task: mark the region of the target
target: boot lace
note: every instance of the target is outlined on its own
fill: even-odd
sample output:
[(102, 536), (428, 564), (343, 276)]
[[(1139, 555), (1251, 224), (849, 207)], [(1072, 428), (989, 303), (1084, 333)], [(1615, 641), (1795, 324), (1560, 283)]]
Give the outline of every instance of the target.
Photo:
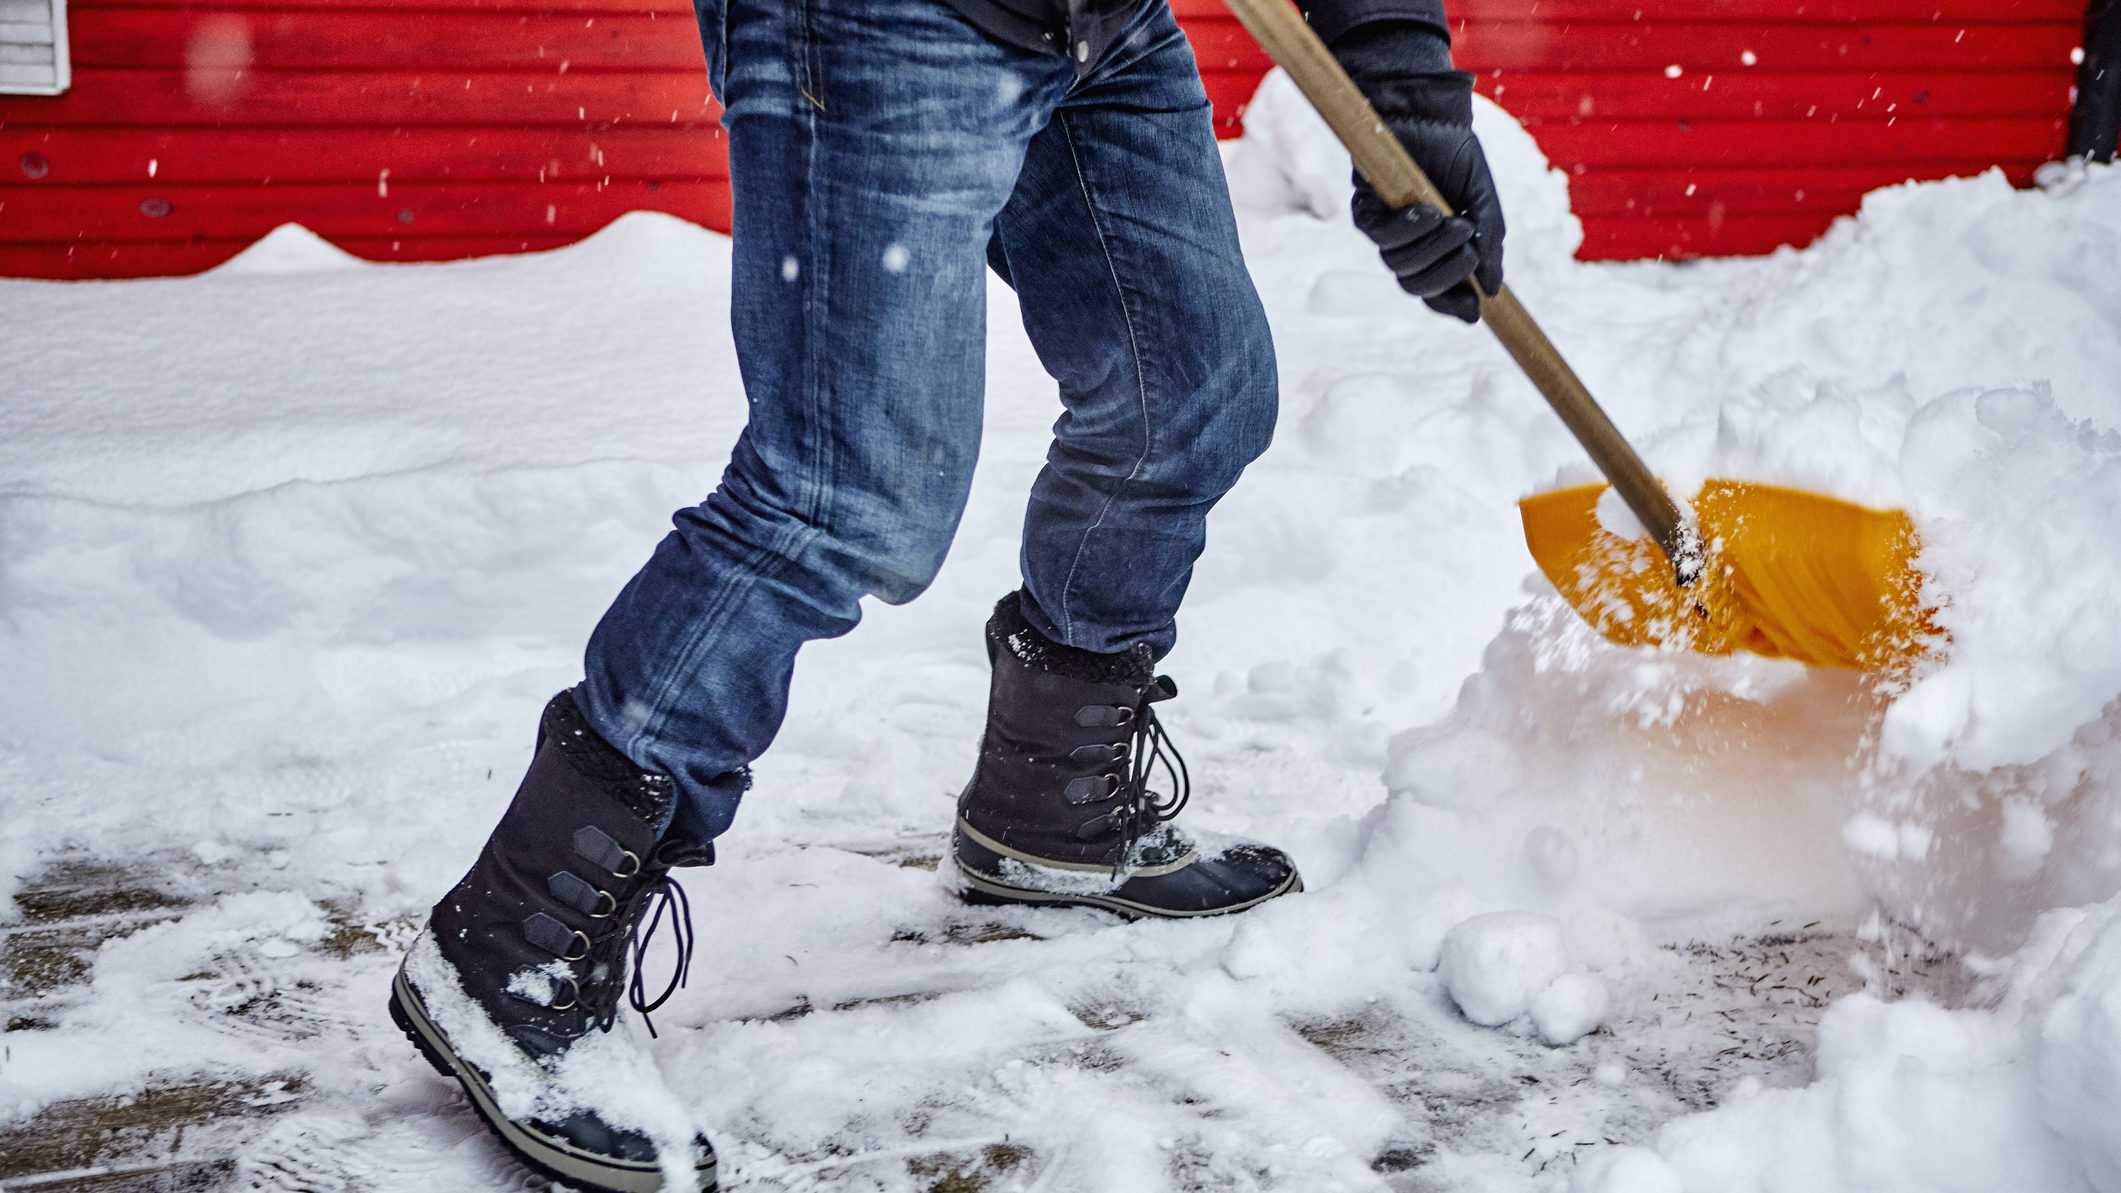
[[(599, 954), (606, 964), (623, 960), (629, 975), (623, 987), (627, 1004), (638, 1013), (653, 1039), (657, 1036), (650, 1014), (666, 1003), (688, 980), (695, 939), (690, 917), (689, 900), (681, 885), (666, 871), (647, 881), (631, 898), (622, 924), (601, 940)], [(651, 1000), (642, 973), (650, 943), (667, 916), (676, 952), (675, 966), (662, 990)], [(611, 1031), (617, 1018), (621, 983), (603, 982), (592, 1005), (591, 1023), (600, 1031)]]
[[(1129, 713), (1132, 730), (1117, 761), (1125, 764), (1125, 772), (1115, 775), (1115, 794), (1121, 801), (1106, 820), (1122, 834), (1116, 869), (1130, 860), (1138, 843), (1160, 825), (1176, 818), (1190, 798), (1190, 778), (1183, 756), (1172, 742), (1151, 705), (1175, 694), (1175, 685), (1160, 675)], [(1169, 783), (1171, 794), (1166, 797), (1149, 786), (1160, 770)]]

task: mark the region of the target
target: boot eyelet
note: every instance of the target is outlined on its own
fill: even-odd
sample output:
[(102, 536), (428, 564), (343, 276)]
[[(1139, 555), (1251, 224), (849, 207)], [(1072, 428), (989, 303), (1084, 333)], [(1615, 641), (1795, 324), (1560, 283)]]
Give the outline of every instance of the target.
[(574, 939), (579, 942), (580, 948), (578, 952), (570, 949), (568, 953), (562, 955), (561, 960), (569, 962), (579, 961), (587, 957), (593, 944), (586, 935), (577, 929), (573, 934)]
[(610, 871), (615, 878), (626, 879), (635, 876), (640, 872), (642, 864), (639, 856), (629, 850), (624, 850), (622, 862), (631, 862), (631, 869), (615, 870)]
[(602, 910), (591, 910), (586, 913), (593, 919), (604, 919), (615, 913), (619, 906), (615, 897), (608, 892), (599, 889), (594, 893), (609, 904)]
[(580, 989), (578, 984), (572, 977), (562, 978), (571, 993), (565, 1003), (555, 1002), (547, 1008), (556, 1011), (565, 1011), (574, 1009), (579, 1005), (580, 997)]

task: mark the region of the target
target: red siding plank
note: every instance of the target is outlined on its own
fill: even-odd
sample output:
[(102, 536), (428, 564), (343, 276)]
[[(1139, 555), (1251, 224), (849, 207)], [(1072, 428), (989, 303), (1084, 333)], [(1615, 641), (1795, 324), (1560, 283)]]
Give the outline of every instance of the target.
[[(21, 276), (74, 280), (102, 278), (140, 278), (196, 274), (225, 262), (256, 241), (254, 236), (227, 239), (145, 242), (52, 243), (8, 246), (1, 258)], [(363, 258), (381, 262), (437, 261), (556, 248), (577, 241), (577, 236), (533, 236), (341, 238), (337, 246)]]
[[(444, 180), (543, 182), (673, 179), (705, 180), (727, 178), (726, 144), (720, 127), (620, 128), (586, 136), (579, 129), (541, 130), (507, 127), (483, 129), (191, 129), (0, 128), (0, 193), (30, 200), (36, 188), (80, 184), (160, 182), (164, 184), (260, 182), (262, 162), (275, 183), (342, 182), (385, 186)], [(41, 153), (45, 175), (32, 183), (20, 175), (21, 154)]]
[(689, 5), (668, 0), (210, 0), (209, 4), (196, 0), (69, 0), (69, 11), (79, 13), (123, 9), (141, 9), (308, 13), (331, 12), (455, 13), (502, 12), (511, 15), (570, 15), (574, 16), (637, 15), (674, 23), (688, 30), (696, 29), (694, 13)]
[(124, 127), (239, 126), (293, 127), (339, 125), (386, 129), (407, 125), (569, 125), (586, 133), (611, 123), (660, 125), (711, 122), (718, 117), (701, 71), (554, 74), (417, 72), (330, 73), (275, 71), (246, 71), (238, 88), (226, 95), (199, 95), (180, 71), (77, 68), (71, 92), (53, 98), (0, 98), (0, 124), (87, 124)]
[[(1593, 23), (1562, 27), (1539, 23), (1470, 23), (1454, 40), (1454, 57), (1485, 71), (1536, 71), (1565, 57), (1573, 72), (1635, 71), (1662, 75), (1670, 65), (1695, 75), (1730, 72), (1787, 73), (1820, 71), (1935, 70), (1961, 74), (1989, 70), (2067, 68), (2071, 51), (2081, 43), (2081, 21), (2050, 25), (1869, 25), (1852, 29), (1811, 29), (1787, 26)], [(1234, 20), (1205, 20), (1187, 26), (1198, 60), (1218, 68), (1266, 70), (1272, 63)]]
[[(2075, 0), (1653, 0), (1447, 0), (1446, 8), (1454, 29), (1460, 25), (1485, 21), (1543, 21), (1562, 26), (1591, 20), (1648, 24), (1667, 21), (1721, 21), (1745, 24), (1943, 22), (1959, 23), (2082, 22), (2083, 6)], [(1224, 0), (1172, 0), (1172, 9), (1183, 21), (1228, 15)]]
[(1243, 72), (1256, 79), (1272, 66), (1272, 61), (1235, 19), (1195, 22), (1184, 27), (1199, 67), (1203, 70)]
[(668, 182), (651, 192), (644, 183), (523, 185), (454, 183), (393, 185), (386, 196), (367, 184), (265, 186), (153, 185), (41, 188), (39, 205), (10, 204), (0, 216), (0, 244), (77, 241), (124, 241), (255, 238), (293, 217), (326, 238), (428, 236), (586, 235), (630, 210), (660, 210), (710, 226), (728, 227), (728, 187), (718, 182)]
[[(580, 238), (573, 236), (483, 236), (387, 238), (345, 237), (338, 242), (340, 246), (355, 255), (375, 262), (413, 262), (455, 260), (466, 257), (551, 249), (574, 243)], [(726, 232), (726, 219), (700, 221)]]
[(1586, 21), (1609, 20), (1648, 24), (1670, 21), (1721, 21), (1759, 25), (1801, 23), (1943, 23), (1960, 24), (2082, 21), (2082, 7), (2073, 0), (1653, 0), (1448, 0), (1446, 8), (1454, 29), (1461, 23), (1484, 21), (1544, 21), (1560, 25)]
[(1664, 167), (1675, 171), (1724, 165), (1787, 166), (1856, 165), (1876, 162), (1949, 165), (2052, 159), (2062, 151), (2067, 122), (2056, 118), (1982, 119), (1923, 118), (1883, 122), (1754, 121), (1692, 122), (1683, 129), (1676, 121), (1545, 123), (1538, 126), (1537, 141), (1552, 162), (1593, 167)]
[(2081, 43), (2081, 21), (2050, 25), (1867, 25), (1841, 29), (1815, 29), (1782, 25), (1738, 26), (1719, 24), (1658, 23), (1654, 25), (1588, 24), (1560, 27), (1545, 23), (1469, 24), (1454, 40), (1454, 55), (1488, 70), (1535, 71), (1564, 58), (1573, 70), (1663, 72), (1675, 65), (1685, 73), (1938, 70), (1956, 73), (2000, 69), (2068, 68), (2070, 51)]
[(197, 273), (226, 261), (256, 238), (236, 241), (202, 243), (166, 242), (135, 244), (103, 241), (26, 244), (0, 244), (0, 276), (66, 280), (114, 279), (185, 275)]
[(70, 27), (73, 62), (78, 66), (183, 69), (199, 55), (223, 55), (213, 59), (227, 86), (239, 86), (238, 69), (418, 70), (422, 71), (499, 70), (543, 71), (555, 76), (580, 70), (690, 70), (704, 77), (704, 55), (692, 25), (629, 14), (588, 17), (507, 13), (402, 13), (357, 11), (240, 13), (225, 11), (112, 8), (78, 15)]
[[(1794, 215), (1806, 213), (1840, 214), (1855, 210), (1868, 191), (1909, 181), (1913, 174), (1888, 163), (1853, 167), (1825, 167), (1798, 171), (1765, 169), (1619, 170), (1592, 172), (1570, 179), (1571, 209), (1584, 219), (1627, 216), (1706, 220), (1718, 215)], [(1963, 173), (1978, 173), (1986, 167), (1970, 165)]]
[(1257, 88), (1261, 75), (1254, 71), (1226, 71), (1202, 68), (1202, 80), (1214, 110), (1218, 138), (1231, 138), (1242, 134), (1242, 115)]
[(1579, 255), (1589, 259), (1627, 259), (1764, 254), (1782, 246), (1807, 245), (1828, 229), (1838, 216), (1825, 213), (1770, 216), (1730, 216), (1715, 222), (1693, 219), (1585, 219), (1585, 245)]
[(1964, 74), (1913, 72), (1792, 75), (1751, 72), (1668, 79), (1657, 73), (1595, 74), (1557, 71), (1482, 72), (1479, 87), (1528, 126), (1547, 121), (1640, 120), (1661, 117), (1697, 120), (1816, 120), (1821, 124), (1854, 118), (1884, 121), (1916, 116), (2053, 117), (2067, 113), (2072, 77), (2067, 69)]

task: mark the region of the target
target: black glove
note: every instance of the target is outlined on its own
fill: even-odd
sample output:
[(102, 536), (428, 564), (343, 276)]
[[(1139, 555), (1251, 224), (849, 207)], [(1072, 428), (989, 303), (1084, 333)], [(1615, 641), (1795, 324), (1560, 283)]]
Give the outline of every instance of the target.
[(1352, 206), (1355, 224), (1379, 245), (1382, 258), (1406, 291), (1423, 299), (1430, 308), (1471, 323), (1479, 319), (1479, 303), (1472, 281), (1491, 296), (1502, 286), (1504, 219), (1484, 154), (1472, 130), (1472, 75), (1451, 69), (1445, 37), (1426, 24), (1410, 21), (1385, 21), (1363, 24), (1336, 38), (1330, 48), (1384, 121), (1458, 214), (1449, 218), (1424, 203), (1398, 210), (1388, 207), (1357, 172)]

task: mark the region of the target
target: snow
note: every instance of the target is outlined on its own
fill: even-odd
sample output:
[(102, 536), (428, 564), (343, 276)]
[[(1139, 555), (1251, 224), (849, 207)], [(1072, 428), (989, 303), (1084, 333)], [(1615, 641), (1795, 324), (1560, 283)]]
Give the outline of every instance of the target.
[(1528, 1009), (1540, 1037), (1547, 1044), (1559, 1047), (1571, 1044), (1593, 1031), (1601, 1024), (1610, 1006), (1610, 994), (1605, 985), (1594, 976), (1580, 972), (1565, 972), (1555, 978), (1534, 996)]
[(333, 245), (298, 224), (283, 224), (210, 272), (221, 274), (296, 274), (360, 268), (364, 263), (361, 259)]
[[(985, 700), (980, 624), (1014, 576), (1023, 494), (1043, 455), (1053, 400), (1000, 286), (993, 291), (985, 454), (957, 546), (931, 594), (804, 653), (788, 722), (714, 868), (684, 873), (701, 931), (690, 990), (658, 1013), (652, 1052), (680, 1105), (659, 1132), (707, 1131), (734, 1189), (1170, 1189), (2121, 1191), (2121, 898), (2121, 539), (2121, 169), (2061, 167), (2022, 193), (1995, 175), (1883, 189), (1811, 249), (1740, 261), (1583, 265), (1566, 184), (1499, 108), (1477, 112), (1510, 217), (1510, 281), (1645, 456), (1679, 490), (1709, 475), (1796, 484), (1913, 514), (1947, 647), (1906, 682), (1612, 647), (1585, 629), (1538, 576), (1517, 535), (1516, 497), (1590, 474), (1579, 450), (1491, 341), (1401, 296), (1345, 219), (1346, 158), (1273, 76), (1228, 157), (1251, 262), (1276, 329), (1286, 402), (1279, 440), (1217, 512), (1168, 669), (1186, 689), (1165, 717), (1196, 778), (1186, 824), (1289, 847), (1309, 889), (1232, 920), (1128, 925), (1093, 912), (967, 908), (937, 872)], [(713, 481), (745, 410), (727, 332), (727, 241), (667, 218), (635, 214), (569, 250), (446, 265), (367, 266), (289, 228), (204, 277), (115, 284), (0, 283), (0, 870), (14, 884), (0, 1122), (189, 1081), (238, 1082), (246, 1110), (172, 1148), (231, 1147), (236, 1178), (266, 1188), (485, 1189), (521, 1179), (384, 1016), (389, 972), (514, 790), (543, 700), (577, 675), (581, 640), (667, 522)], [(79, 974), (18, 960), (61, 929), (90, 942)]]
[(1526, 1013), (1543, 990), (1566, 972), (1570, 963), (1560, 922), (1552, 917), (1519, 911), (1495, 911), (1469, 917), (1444, 934), (1437, 974), (1450, 996), (1470, 1021), (1487, 1026), (1499, 1026)]
[[(1445, 932), (1438, 952), (1437, 975), (1447, 994), (1469, 1021), (1486, 1026), (1501, 1026), (1528, 1015), (1540, 1038), (1553, 1047), (1569, 1045), (1598, 1028), (1610, 1006), (1610, 993), (1598, 978), (1573, 966), (1564, 924), (1554, 917), (1525, 911), (1493, 911), (1467, 917)], [(1621, 968), (1632, 958), (1624, 954), (1617, 958), (1608, 953), (1606, 968)], [(1585, 934), (1596, 940), (1596, 926)]]
[(1832, 1005), (1822, 1022), (1818, 1081), (1800, 1090), (1769, 1090), (1663, 1128), (1656, 1145), (1685, 1190), (1747, 1190), (2025, 1191), (2121, 1189), (2121, 1148), (2111, 1127), (2116, 1090), (2117, 990), (2121, 990), (2121, 904), (2111, 902), (2096, 909), (2055, 911), (2043, 922), (1997, 1009), (1953, 1011), (1919, 1000), (1891, 1004), (1861, 993)]
[(683, 1104), (673, 1095), (648, 1052), (640, 1046), (633, 1023), (615, 1025), (611, 1032), (592, 1032), (565, 1051), (549, 1068), (532, 1062), (464, 990), (429, 934), (422, 933), (409, 951), (406, 969), (422, 1000), (459, 1055), (485, 1073), (502, 1112), (510, 1118), (562, 1122), (581, 1110), (591, 1111), (611, 1126), (638, 1131), (654, 1141), (663, 1163), (666, 1188), (678, 1190), (694, 1182), (693, 1126)]
[(1626, 1145), (1616, 1145), (1600, 1151), (1581, 1167), (1570, 1186), (1571, 1193), (1683, 1193), (1684, 1189), (1677, 1177), (1655, 1152)]

